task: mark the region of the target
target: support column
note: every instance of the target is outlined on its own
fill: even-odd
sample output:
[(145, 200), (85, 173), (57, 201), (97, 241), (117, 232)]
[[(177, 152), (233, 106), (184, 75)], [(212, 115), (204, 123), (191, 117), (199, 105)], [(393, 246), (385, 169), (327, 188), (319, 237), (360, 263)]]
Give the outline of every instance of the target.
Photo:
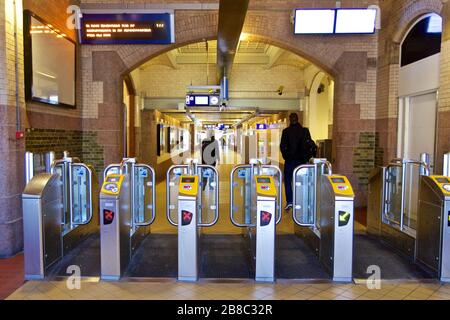
[[(0, 0), (0, 158), (2, 162), (0, 169), (0, 258), (11, 256), (21, 251), (23, 247), (23, 235), (21, 203), (21, 194), (24, 188), (24, 164), (25, 144), (24, 139), (16, 140), (17, 125), (22, 126), (25, 113), (25, 107), (23, 84), (23, 36), (22, 1), (18, 0)], [(16, 99), (17, 83), (19, 91), (18, 100)], [(18, 82), (16, 78), (16, 67), (18, 71)], [(15, 30), (17, 30), (17, 35), (15, 38)], [(18, 67), (15, 66), (18, 61)]]

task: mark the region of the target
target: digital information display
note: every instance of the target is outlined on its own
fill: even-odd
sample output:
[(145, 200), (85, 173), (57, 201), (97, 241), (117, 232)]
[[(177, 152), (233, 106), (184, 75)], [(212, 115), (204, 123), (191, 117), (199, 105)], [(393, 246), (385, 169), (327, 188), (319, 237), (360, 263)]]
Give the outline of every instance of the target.
[(332, 181), (334, 184), (340, 184), (345, 183), (345, 179), (341, 178), (333, 178)]
[(450, 183), (450, 180), (446, 178), (436, 178), (436, 181), (439, 183), (443, 184)]
[(297, 9), (295, 12), (294, 34), (314, 35), (335, 34), (374, 34), (376, 27), (377, 10), (370, 8), (344, 8), (342, 9)]
[(271, 179), (269, 178), (257, 178), (257, 182), (260, 184), (266, 184), (271, 183)]
[(195, 183), (195, 178), (182, 178), (182, 183)]
[(202, 107), (215, 106), (219, 106), (220, 101), (220, 97), (216, 95), (187, 95), (186, 98), (186, 106), (191, 107)]
[(120, 179), (119, 177), (109, 177), (107, 181), (107, 182), (112, 183), (117, 183), (121, 180)]
[(81, 20), (80, 37), (81, 44), (96, 45), (138, 44), (170, 44), (175, 42), (174, 31), (174, 15), (170, 13), (125, 14), (96, 14), (83, 13)]

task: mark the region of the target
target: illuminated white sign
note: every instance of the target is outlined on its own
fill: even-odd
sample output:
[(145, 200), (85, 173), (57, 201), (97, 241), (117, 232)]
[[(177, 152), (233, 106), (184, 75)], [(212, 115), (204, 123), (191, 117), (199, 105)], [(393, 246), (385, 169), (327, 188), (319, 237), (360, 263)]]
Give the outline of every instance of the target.
[(336, 15), (336, 26), (335, 33), (340, 34), (371, 34), (375, 32), (375, 26), (377, 13), (377, 9), (338, 9)]
[(375, 31), (378, 10), (374, 8), (346, 8), (344, 9), (297, 9), (295, 12), (295, 29), (294, 33), (298, 34), (373, 34)]
[(334, 32), (335, 16), (335, 9), (307, 9), (305, 10), (296, 10), (295, 19), (295, 34), (331, 34)]

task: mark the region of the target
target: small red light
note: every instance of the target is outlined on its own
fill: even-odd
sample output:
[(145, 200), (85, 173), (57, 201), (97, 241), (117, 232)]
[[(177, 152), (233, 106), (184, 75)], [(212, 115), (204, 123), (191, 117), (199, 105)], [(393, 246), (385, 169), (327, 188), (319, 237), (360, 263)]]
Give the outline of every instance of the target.
[(23, 139), (25, 137), (25, 133), (22, 131), (17, 131), (16, 134), (16, 139), (19, 140)]

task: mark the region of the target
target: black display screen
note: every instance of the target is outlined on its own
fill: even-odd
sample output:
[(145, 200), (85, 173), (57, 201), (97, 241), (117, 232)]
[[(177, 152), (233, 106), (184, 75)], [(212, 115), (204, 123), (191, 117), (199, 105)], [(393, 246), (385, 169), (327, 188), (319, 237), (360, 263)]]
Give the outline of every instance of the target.
[(259, 178), (258, 177), (257, 182), (261, 184), (266, 184), (271, 183), (271, 179), (269, 178)]
[(167, 44), (174, 43), (173, 32), (172, 28), (173, 24), (173, 15), (166, 13), (132, 14), (84, 14), (81, 20), (80, 39), (82, 44), (97, 45), (142, 44)]
[(195, 178), (193, 177), (189, 178), (182, 178), (182, 183), (193, 183), (195, 182)]
[(332, 181), (335, 185), (336, 184), (345, 183), (345, 179), (341, 178), (333, 178)]
[(446, 183), (450, 183), (450, 180), (447, 178), (436, 178), (436, 180), (438, 183), (442, 183), (442, 184)]

